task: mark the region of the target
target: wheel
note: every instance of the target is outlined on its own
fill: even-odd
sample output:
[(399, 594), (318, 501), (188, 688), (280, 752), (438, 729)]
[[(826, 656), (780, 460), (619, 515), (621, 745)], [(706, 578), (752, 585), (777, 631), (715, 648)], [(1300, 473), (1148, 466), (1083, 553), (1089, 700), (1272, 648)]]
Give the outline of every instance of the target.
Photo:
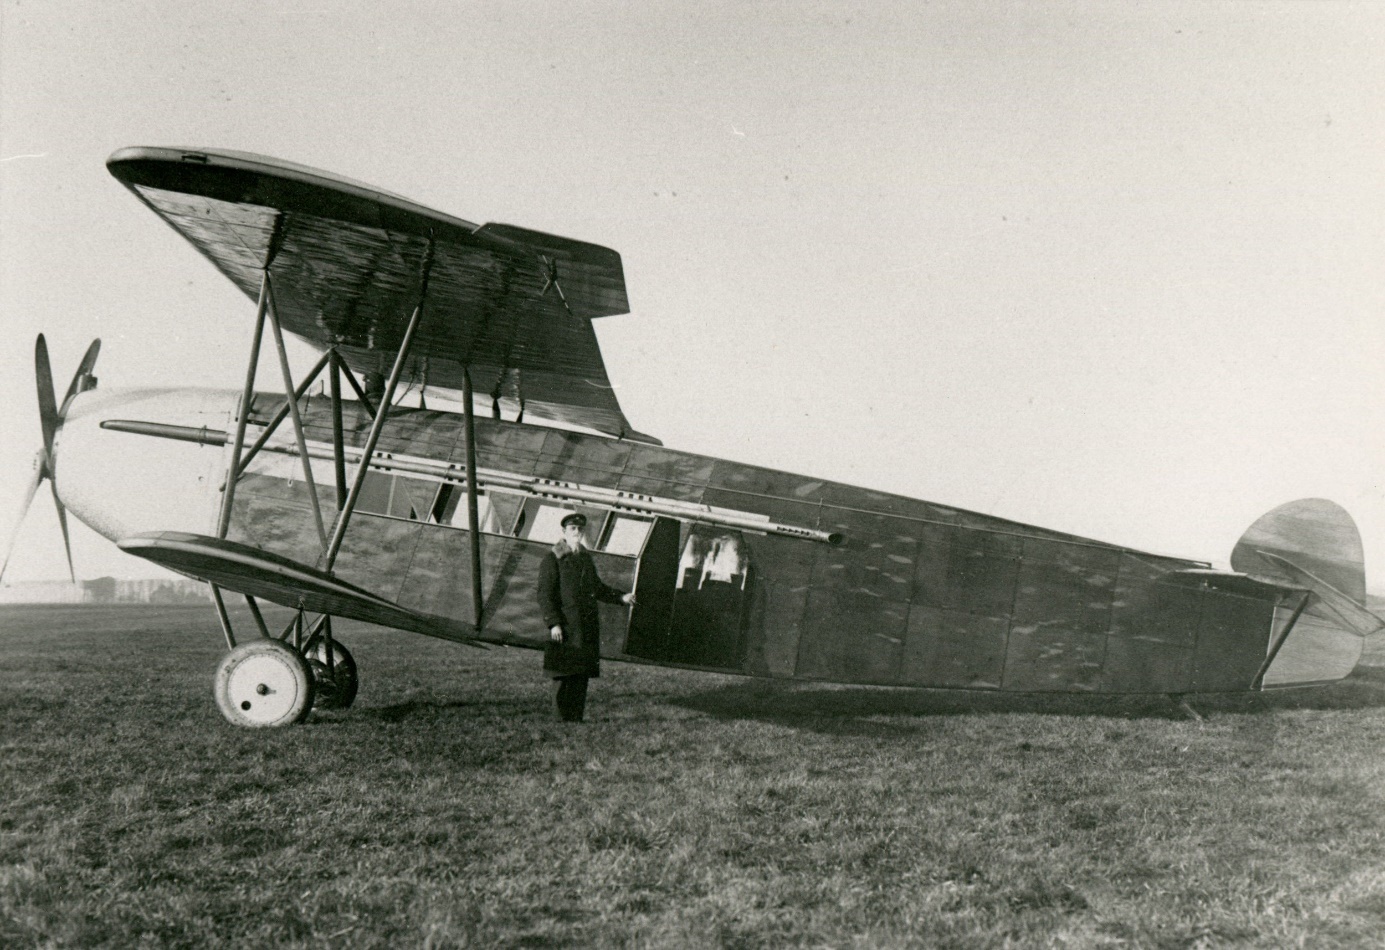
[(256, 640), (236, 647), (220, 663), (214, 681), (214, 693), (218, 707), (227, 720), (236, 725), (251, 728), (268, 728), (286, 726), (302, 721), (313, 707), (314, 679), (307, 661), (293, 649), (276, 640)]
[(320, 709), (345, 709), (350, 707), (356, 697), (359, 683), (356, 663), (348, 650), (340, 642), (333, 640), (331, 646), (332, 663), (329, 671), (327, 643), (321, 642), (307, 653), (306, 657), (313, 672), (315, 681), (314, 707)]
[(359, 683), (357, 667), (354, 659), (346, 647), (337, 641), (332, 641), (331, 652), (332, 661), (329, 668), (327, 646), (325, 642), (320, 643), (307, 653), (306, 658), (313, 673), (315, 682), (314, 707), (320, 709), (345, 709), (351, 706), (357, 694)]

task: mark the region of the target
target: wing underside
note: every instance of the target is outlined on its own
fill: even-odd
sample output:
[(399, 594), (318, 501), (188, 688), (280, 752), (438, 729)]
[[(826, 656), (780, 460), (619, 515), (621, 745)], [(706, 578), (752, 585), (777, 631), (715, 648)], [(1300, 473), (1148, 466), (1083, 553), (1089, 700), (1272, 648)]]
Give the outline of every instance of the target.
[(118, 151), (107, 163), (111, 172), (253, 300), (257, 298), (267, 261), (282, 328), (319, 348), (336, 347), (353, 370), (361, 373), (388, 372), (426, 281), (424, 309), (405, 372), (409, 385), (460, 392), (464, 367), (469, 368), (475, 390), (527, 415), (639, 439), (623, 415), (603, 363), (592, 319), (628, 311), (621, 261), (615, 250), (507, 225), (477, 225), (435, 212), (396, 196), (320, 172), (261, 157), (222, 152), (135, 148)]
[(118, 542), (121, 549), (167, 568), (226, 589), (293, 608), (359, 620), (461, 642), (475, 642), (474, 627), (457, 621), (409, 610), (312, 567), (275, 554), (232, 541), (179, 532), (161, 532), (128, 537)]

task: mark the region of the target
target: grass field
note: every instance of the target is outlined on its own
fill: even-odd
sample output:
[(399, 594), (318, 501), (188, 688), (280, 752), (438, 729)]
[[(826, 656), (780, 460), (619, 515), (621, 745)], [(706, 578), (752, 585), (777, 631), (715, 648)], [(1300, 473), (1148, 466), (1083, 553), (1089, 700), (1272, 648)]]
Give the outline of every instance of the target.
[(612, 664), (594, 687), (586, 725), (556, 723), (536, 653), (474, 650), (369, 628), (345, 631), (364, 678), (356, 708), (273, 733), (234, 730), (216, 713), (209, 682), (224, 647), (210, 608), (188, 608), (0, 607), (0, 946), (444, 947), (476, 946), (869, 947), (1361, 947), (1385, 945), (1385, 667), (1367, 666), (1330, 689), (1194, 701), (1207, 720), (1190, 721), (1166, 700), (1108, 701), (806, 687)]

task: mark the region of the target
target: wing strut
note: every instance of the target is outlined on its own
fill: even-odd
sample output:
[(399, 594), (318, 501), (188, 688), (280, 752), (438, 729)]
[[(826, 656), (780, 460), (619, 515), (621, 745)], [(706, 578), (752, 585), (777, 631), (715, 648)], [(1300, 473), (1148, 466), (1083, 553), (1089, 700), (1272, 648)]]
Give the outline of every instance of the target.
[(330, 385), (334, 456), (334, 471), (336, 490), (336, 505), (338, 512), (342, 509), (347, 491), (344, 452), (344, 440), (341, 392), (341, 374), (342, 364), (337, 350), (333, 347), (327, 353), (330, 363)]
[[(276, 412), (264, 430), (242, 459), (237, 472), (237, 478), (247, 470), (251, 462), (272, 436), (282, 422), (290, 414), (290, 404), (287, 400)], [(297, 403), (320, 374), (329, 361), (329, 355), (325, 353), (319, 361), (293, 392), (293, 404)]]
[[(262, 271), (255, 326), (244, 386), (237, 415), (237, 427), (233, 443), (232, 456), (222, 486), (223, 497), (217, 525), (217, 539), (225, 539), (228, 532), (236, 485), (241, 468), (241, 454), (244, 447), (246, 430), (253, 393), (268, 304), (269, 263), (274, 255), (272, 250)], [(210, 586), (228, 648), (235, 649), (235, 639), (218, 586), (213, 582)], [(276, 235), (280, 229), (280, 218), (276, 222)]]
[(330, 575), (361, 492), (369, 469), (369, 463), (383, 430), (384, 424), (405, 364), (411, 351), (416, 331), (420, 322), (426, 300), (428, 284), (433, 258), (433, 243), (430, 238), (423, 264), (420, 293), (401, 342), (387, 383), (365, 444), (361, 452), (361, 462), (345, 503), (339, 514), (323, 558), (323, 570)]
[(327, 544), (327, 537), (311, 465), (306, 446), (306, 439), (301, 416), (295, 396), (296, 392), (290, 369), (282, 331), (274, 299), (272, 283), (266, 281), (269, 299), (268, 316), (275, 343), (287, 401), (301, 458), (305, 484), (313, 512), (321, 549), (325, 551)]
[(217, 584), (211, 583), (210, 587), (220, 623), (227, 645), (228, 651), (236, 648), (236, 641), (220, 589)]
[(482, 625), (483, 598), (481, 568), (480, 533), (478, 509), (473, 394), (470, 369), (464, 366), (463, 373), (465, 452), (467, 479), (466, 483), (469, 525), (472, 585), (475, 625), (479, 633)]
[(269, 273), (267, 264), (262, 273), (255, 325), (245, 383), (240, 402), (231, 460), (223, 487), (222, 505), (217, 528), (217, 539), (225, 539), (228, 531), (237, 478), (240, 468), (250, 407), (253, 397), (254, 386), (268, 305), (268, 291)]
[(376, 410), (370, 398), (357, 381), (352, 371), (338, 353), (337, 364), (342, 374), (352, 389), (360, 403), (365, 407), (372, 419), (376, 416)]

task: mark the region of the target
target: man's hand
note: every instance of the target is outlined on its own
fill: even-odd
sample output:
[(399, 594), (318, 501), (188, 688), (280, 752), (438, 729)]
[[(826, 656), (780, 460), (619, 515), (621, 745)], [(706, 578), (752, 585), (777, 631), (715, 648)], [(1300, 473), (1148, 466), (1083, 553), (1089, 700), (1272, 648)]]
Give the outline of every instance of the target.
[(553, 625), (550, 630), (550, 637), (551, 641), (559, 643), (563, 642), (563, 629), (561, 625)]
[(633, 606), (636, 602), (634, 593), (633, 592), (622, 595), (621, 601), (623, 604)]

